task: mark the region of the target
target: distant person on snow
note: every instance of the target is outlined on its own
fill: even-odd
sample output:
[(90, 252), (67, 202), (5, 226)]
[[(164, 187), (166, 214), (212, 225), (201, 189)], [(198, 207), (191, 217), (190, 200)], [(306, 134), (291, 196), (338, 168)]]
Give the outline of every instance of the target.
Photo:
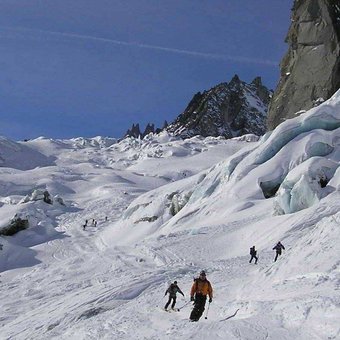
[(87, 225), (88, 221), (89, 220), (86, 220), (84, 226), (83, 224), (83, 229), (84, 231)]
[(255, 261), (255, 264), (257, 264), (258, 259), (257, 255), (256, 257), (257, 251), (255, 250), (255, 246), (254, 246), (250, 248), (250, 252), (251, 258), (250, 257), (249, 263), (251, 263), (254, 257)]
[(172, 282), (166, 291), (164, 296), (166, 296), (169, 292), (169, 297), (168, 301), (165, 306), (164, 308), (166, 311), (172, 300), (171, 310), (172, 309), (174, 309), (176, 302), (177, 295), (176, 297), (177, 292), (183, 295), (184, 298), (184, 294), (178, 286), (177, 283), (177, 281)]
[(190, 321), (198, 321), (202, 315), (204, 311), (207, 297), (209, 294), (209, 303), (213, 302), (212, 301), (213, 295), (213, 290), (210, 282), (206, 279), (206, 275), (205, 271), (201, 271), (199, 277), (195, 279), (191, 289), (191, 301), (194, 301), (194, 307), (190, 315)]
[(166, 311), (172, 300), (172, 303), (171, 308), (174, 309), (176, 303), (177, 295), (176, 297), (177, 292), (183, 295), (184, 298), (184, 294), (178, 286), (177, 283), (177, 281), (172, 282), (166, 291), (164, 296), (166, 296), (169, 292), (169, 297), (168, 301), (165, 306), (164, 308)]
[(275, 245), (276, 246), (272, 249), (275, 250), (276, 250), (276, 255), (274, 261), (275, 262), (276, 262), (279, 255), (281, 255), (283, 249), (284, 251), (285, 249), (285, 248), (280, 241)]

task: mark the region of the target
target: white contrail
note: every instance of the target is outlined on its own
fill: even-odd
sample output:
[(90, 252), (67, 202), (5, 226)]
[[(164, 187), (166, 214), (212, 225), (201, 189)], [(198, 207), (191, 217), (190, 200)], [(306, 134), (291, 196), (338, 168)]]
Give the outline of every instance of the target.
[(160, 46), (141, 43), (135, 42), (130, 42), (106, 38), (70, 33), (43, 30), (26, 28), (20, 27), (0, 27), (0, 29), (10, 30), (16, 32), (30, 32), (37, 33), (54, 36), (61, 36), (67, 38), (71, 38), (83, 40), (89, 40), (111, 44), (136, 47), (140, 48), (157, 50), (172, 53), (188, 55), (205, 58), (214, 59), (244, 63), (248, 63), (265, 65), (270, 66), (278, 66), (278, 62), (270, 60), (265, 60), (261, 59), (227, 55), (210, 53), (201, 52)]

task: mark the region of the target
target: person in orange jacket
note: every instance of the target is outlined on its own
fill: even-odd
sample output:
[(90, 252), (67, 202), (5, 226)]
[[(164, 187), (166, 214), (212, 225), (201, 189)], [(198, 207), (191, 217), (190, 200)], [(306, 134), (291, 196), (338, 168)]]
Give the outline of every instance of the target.
[(198, 321), (202, 315), (204, 311), (207, 297), (209, 294), (209, 303), (213, 302), (212, 301), (213, 295), (213, 290), (210, 282), (206, 279), (206, 275), (205, 271), (201, 271), (199, 277), (195, 279), (191, 289), (191, 301), (194, 301), (194, 307), (190, 315), (190, 321)]

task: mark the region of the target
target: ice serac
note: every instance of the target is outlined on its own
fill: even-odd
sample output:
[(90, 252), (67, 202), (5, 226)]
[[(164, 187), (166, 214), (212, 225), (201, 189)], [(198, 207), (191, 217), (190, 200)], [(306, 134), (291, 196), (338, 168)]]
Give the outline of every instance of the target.
[(222, 195), (242, 200), (270, 198), (276, 196), (274, 212), (282, 214), (295, 212), (309, 207), (318, 202), (329, 194), (337, 190), (338, 184), (337, 180), (333, 180), (336, 175), (340, 162), (340, 89), (332, 98), (319, 106), (312, 109), (300, 116), (282, 123), (272, 132), (262, 138), (257, 145), (241, 150), (208, 174), (201, 184), (197, 186), (191, 197), (190, 202), (199, 200), (203, 197), (217, 197)]
[(260, 77), (257, 77), (249, 84), (241, 80), (236, 74), (229, 83), (222, 83), (202, 93), (198, 92), (194, 96), (185, 110), (178, 116), (176, 120), (167, 127), (167, 131), (183, 138), (189, 138), (199, 134), (204, 137), (211, 136), (217, 137), (222, 136), (230, 138), (247, 134), (263, 135), (266, 130), (265, 124), (268, 106), (270, 99), (272, 93), (263, 85)]
[(296, 212), (312, 206), (320, 201), (326, 195), (335, 190), (335, 188), (328, 184), (329, 180), (334, 177), (335, 172), (339, 166), (337, 162), (321, 157), (312, 157), (292, 170), (286, 177), (280, 187), (274, 202), (274, 206), (276, 213), (281, 214)]
[(281, 77), (269, 107), (267, 127), (271, 130), (278, 126), (281, 122), (315, 106), (330, 98), (340, 87), (340, 1), (328, 0), (295, 0), (292, 10), (292, 22), (285, 41), (290, 45), (288, 51), (281, 62)]

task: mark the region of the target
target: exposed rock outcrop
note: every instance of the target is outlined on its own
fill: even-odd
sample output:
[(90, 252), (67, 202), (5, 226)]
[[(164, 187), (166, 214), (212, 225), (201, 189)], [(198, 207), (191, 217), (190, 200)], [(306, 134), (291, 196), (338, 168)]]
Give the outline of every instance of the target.
[(124, 136), (125, 137), (133, 137), (138, 138), (142, 135), (140, 129), (138, 122), (135, 126), (135, 124), (133, 124), (130, 130), (129, 128)]
[(271, 130), (288, 118), (292, 118), (302, 110), (306, 110), (318, 105), (332, 96), (340, 87), (340, 2), (333, 0), (295, 0), (292, 10), (292, 22), (286, 40), (289, 45), (289, 49), (281, 62), (281, 77), (269, 108), (267, 127)]
[(36, 201), (43, 200), (44, 202), (49, 204), (53, 204), (53, 201), (50, 194), (47, 190), (39, 189), (35, 189), (30, 195), (26, 195), (20, 202), (21, 203), (26, 203), (32, 201)]
[(160, 132), (168, 126), (168, 125), (167, 121), (165, 121), (162, 128), (155, 128), (155, 125), (150, 123), (148, 123), (144, 131), (145, 132), (141, 132), (138, 122), (137, 124), (133, 124), (131, 129), (128, 129), (123, 138), (128, 137), (140, 138), (142, 139), (147, 135), (150, 133), (158, 133)]
[(200, 135), (204, 137), (211, 136), (222, 136), (230, 138), (246, 134), (252, 134), (261, 135), (265, 133), (266, 129), (266, 121), (268, 105), (272, 93), (262, 84), (260, 77), (257, 77), (249, 84), (242, 82), (236, 74), (229, 83), (222, 83), (203, 93), (197, 92), (183, 113), (178, 116), (177, 119), (166, 128), (167, 131), (183, 138), (188, 138), (196, 135)]
[(28, 219), (23, 219), (17, 216), (15, 216), (10, 222), (8, 226), (5, 227), (0, 230), (0, 235), (9, 236), (11, 236), (15, 234), (20, 231), (27, 229), (29, 227), (29, 223)]

